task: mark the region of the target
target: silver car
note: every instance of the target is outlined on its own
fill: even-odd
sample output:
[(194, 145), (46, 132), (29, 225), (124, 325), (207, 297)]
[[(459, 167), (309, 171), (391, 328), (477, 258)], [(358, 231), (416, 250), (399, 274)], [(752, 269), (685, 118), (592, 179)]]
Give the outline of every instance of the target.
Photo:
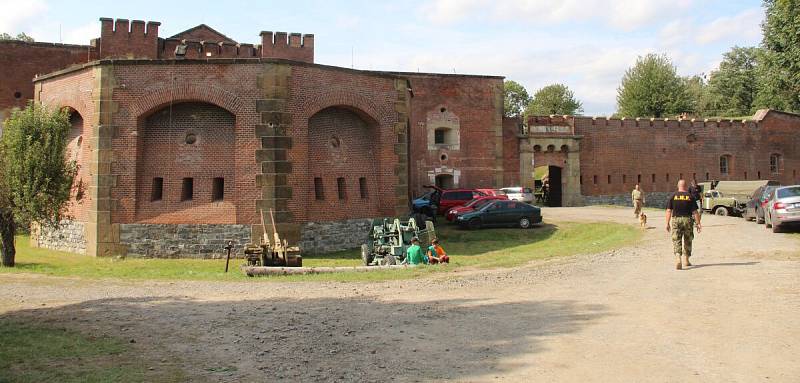
[(529, 203), (533, 203), (534, 198), (534, 194), (532, 188), (522, 187), (508, 187), (499, 189), (501, 193), (507, 196), (509, 200), (519, 201)]
[(779, 232), (782, 228), (791, 224), (800, 224), (800, 185), (789, 186), (776, 188), (770, 195), (769, 203), (765, 210), (765, 221), (767, 229), (771, 227), (773, 232)]

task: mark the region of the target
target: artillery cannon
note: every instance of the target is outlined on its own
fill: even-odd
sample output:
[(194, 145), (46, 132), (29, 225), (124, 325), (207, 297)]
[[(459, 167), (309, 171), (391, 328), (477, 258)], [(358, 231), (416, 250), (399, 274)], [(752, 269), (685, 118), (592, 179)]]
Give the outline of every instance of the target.
[(273, 236), (272, 241), (266, 229), (262, 210), (260, 213), (263, 233), (260, 244), (246, 244), (244, 251), (248, 266), (288, 267), (302, 267), (302, 258), (299, 247), (295, 246), (290, 247), (285, 239), (281, 239), (276, 227), (272, 210), (269, 211), (272, 227)]
[(433, 222), (426, 220), (424, 229), (419, 227), (414, 217), (404, 221), (397, 219), (392, 220), (385, 218), (374, 220), (366, 243), (361, 246), (361, 254), (364, 265), (371, 266), (396, 265), (405, 259), (407, 249), (411, 244), (412, 238), (417, 237), (422, 244), (428, 244), (436, 236)]

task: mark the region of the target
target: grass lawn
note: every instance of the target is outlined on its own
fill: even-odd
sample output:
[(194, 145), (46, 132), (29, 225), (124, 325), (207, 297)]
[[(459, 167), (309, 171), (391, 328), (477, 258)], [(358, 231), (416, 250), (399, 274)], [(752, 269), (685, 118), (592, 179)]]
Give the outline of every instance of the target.
[[(557, 226), (547, 225), (528, 230), (514, 229), (491, 229), (472, 231), (459, 230), (451, 226), (437, 227), (437, 233), (445, 249), (452, 258), (450, 266), (421, 267), (403, 270), (267, 277), (260, 277), (255, 280), (303, 281), (308, 280), (358, 281), (414, 278), (434, 272), (451, 272), (463, 267), (475, 267), (484, 268), (517, 266), (537, 259), (603, 251), (628, 245), (641, 237), (641, 231), (632, 226), (612, 223), (564, 223)], [(17, 240), (17, 266), (13, 268), (0, 268), (0, 273), (30, 272), (58, 276), (71, 276), (87, 278), (104, 278), (174, 280), (239, 280), (250, 279), (238, 270), (243, 261), (239, 259), (231, 260), (230, 273), (224, 274), (224, 260), (218, 260), (110, 258), (95, 258), (43, 249), (30, 248), (27, 236), (19, 236)], [(350, 250), (324, 255), (304, 256), (303, 263), (307, 267), (330, 266), (354, 266), (361, 265), (359, 250)]]
[(92, 337), (70, 330), (35, 324), (29, 322), (23, 323), (0, 319), (0, 383), (11, 382), (57, 382), (61, 383), (78, 382), (178, 382), (186, 379), (179, 368), (155, 362), (147, 362), (127, 343), (120, 339), (108, 337)]

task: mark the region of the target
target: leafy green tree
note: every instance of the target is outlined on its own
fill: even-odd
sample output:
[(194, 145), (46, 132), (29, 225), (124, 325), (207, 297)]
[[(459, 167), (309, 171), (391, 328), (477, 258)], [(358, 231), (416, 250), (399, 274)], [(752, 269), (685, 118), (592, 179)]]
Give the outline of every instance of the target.
[(627, 117), (659, 117), (672, 116), (691, 111), (691, 103), (683, 79), (677, 75), (676, 69), (669, 58), (665, 55), (649, 54), (643, 57), (639, 57), (635, 65), (627, 70), (622, 79), (617, 98), (618, 108), (618, 114)]
[(34, 42), (34, 39), (23, 32), (18, 34), (15, 37), (7, 33), (0, 33), (0, 40), (17, 40), (27, 42)]
[(690, 103), (690, 107), (688, 111), (695, 116), (707, 116), (714, 113), (711, 110), (712, 107), (707, 83), (703, 75), (696, 75), (682, 78)]
[(506, 80), (504, 83), (504, 116), (509, 117), (521, 117), (522, 113), (524, 109), (531, 99), (526, 89), (520, 84), (511, 80)]
[(67, 161), (65, 156), (68, 134), (70, 130), (69, 113), (64, 110), (50, 110), (39, 104), (31, 102), (25, 109), (13, 111), (11, 117), (4, 122), (3, 134), (0, 138), (0, 216), (0, 230), (2, 257), (2, 264), (9, 267), (14, 266), (16, 251), (14, 241), (16, 230), (16, 222), (37, 222), (45, 226), (56, 226), (65, 216), (65, 211), (71, 194), (73, 181), (77, 168), (75, 161)]
[(756, 104), (761, 107), (767, 107), (789, 111), (800, 112), (800, 2), (793, 0), (765, 0), (764, 5), (767, 16), (762, 24), (763, 36), (762, 46), (763, 50), (763, 68), (760, 72), (759, 90)]
[(753, 47), (735, 47), (725, 53), (718, 69), (711, 73), (708, 85), (708, 89), (712, 112), (717, 116), (747, 116), (753, 114), (756, 108), (755, 102), (758, 90), (759, 77), (758, 72), (758, 64), (759, 48)]
[(573, 115), (583, 113), (582, 103), (576, 99), (573, 92), (566, 86), (562, 84), (552, 84), (539, 89), (534, 95), (531, 101), (527, 106), (525, 110), (525, 115)]

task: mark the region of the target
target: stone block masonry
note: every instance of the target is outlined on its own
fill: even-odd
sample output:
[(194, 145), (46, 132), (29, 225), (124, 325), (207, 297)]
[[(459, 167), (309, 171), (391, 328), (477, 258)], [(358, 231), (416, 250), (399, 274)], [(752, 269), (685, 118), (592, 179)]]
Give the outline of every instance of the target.
[(86, 247), (85, 226), (83, 222), (68, 220), (63, 220), (58, 227), (42, 227), (34, 225), (32, 228), (31, 239), (33, 246), (53, 250), (82, 254), (86, 254)]
[(128, 247), (127, 255), (135, 257), (170, 258), (193, 258), (208, 259), (221, 258), (226, 255), (224, 248), (229, 240), (234, 242), (234, 255), (239, 257), (243, 256), (242, 247), (251, 241), (251, 230), (250, 225), (226, 224), (215, 225), (193, 224), (121, 224), (120, 229), (120, 244)]
[(373, 219), (353, 219), (349, 220), (334, 222), (310, 222), (303, 225), (301, 233), (300, 247), (304, 255), (313, 254), (319, 254), (351, 249), (357, 248), (364, 244), (367, 239), (369, 231), (372, 225)]

